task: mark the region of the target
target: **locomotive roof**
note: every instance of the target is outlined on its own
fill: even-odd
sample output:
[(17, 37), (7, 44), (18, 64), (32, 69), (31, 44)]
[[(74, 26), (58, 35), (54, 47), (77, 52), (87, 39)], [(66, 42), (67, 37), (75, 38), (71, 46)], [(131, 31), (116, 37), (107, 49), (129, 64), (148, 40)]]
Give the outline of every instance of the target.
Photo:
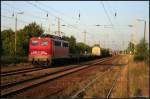
[[(68, 41), (63, 40), (61, 37), (54, 35), (47, 34), (43, 34), (39, 37), (42, 38), (50, 38), (56, 41), (56, 40), (66, 42), (68, 43)], [(34, 39), (35, 38), (39, 38), (37, 37), (31, 37)]]
[(47, 34), (42, 34), (41, 37), (49, 37), (53, 39), (54, 40), (59, 40), (64, 42), (68, 42), (67, 43), (69, 42), (64, 40), (60, 37), (55, 35)]

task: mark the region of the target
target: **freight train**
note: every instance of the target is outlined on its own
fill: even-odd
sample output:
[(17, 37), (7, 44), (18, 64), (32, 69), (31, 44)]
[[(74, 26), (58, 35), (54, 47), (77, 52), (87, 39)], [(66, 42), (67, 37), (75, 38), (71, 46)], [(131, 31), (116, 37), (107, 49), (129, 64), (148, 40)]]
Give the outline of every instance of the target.
[[(52, 35), (46, 34), (44, 34), (39, 37), (31, 37), (29, 43), (29, 47), (28, 60), (33, 63), (33, 64), (37, 62), (37, 63), (42, 62), (48, 66), (50, 66), (54, 60), (58, 60), (56, 61), (63, 59), (67, 60), (68, 59), (75, 58), (75, 56), (74, 58), (70, 52), (69, 54), (69, 42), (64, 40), (60, 37)], [(91, 57), (96, 55), (97, 56), (108, 56), (107, 53), (108, 55), (107, 51), (101, 51), (100, 48), (96, 47), (98, 48), (94, 48), (93, 52), (91, 52), (95, 54), (93, 55), (94, 54), (90, 55), (90, 56)], [(87, 55), (87, 57), (84, 55), (85, 58), (89, 57), (89, 55)], [(83, 58), (83, 56), (82, 54), (81, 58)], [(79, 56), (76, 57), (79, 58)]]
[(92, 55), (95, 56), (100, 56), (104, 57), (108, 56), (112, 56), (112, 51), (109, 47), (109, 49), (105, 49), (98, 46), (93, 46), (92, 49)]

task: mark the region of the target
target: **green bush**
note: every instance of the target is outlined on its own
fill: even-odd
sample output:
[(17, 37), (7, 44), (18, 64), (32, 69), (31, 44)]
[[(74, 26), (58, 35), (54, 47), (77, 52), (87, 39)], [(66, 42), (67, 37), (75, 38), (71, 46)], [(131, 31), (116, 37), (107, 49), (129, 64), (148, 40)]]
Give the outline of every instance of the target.
[(144, 56), (142, 55), (135, 55), (134, 57), (134, 61), (143, 61), (144, 60)]
[(148, 61), (149, 56), (149, 52), (148, 43), (143, 39), (139, 40), (141, 41), (136, 45), (136, 52), (134, 58), (135, 61), (146, 61), (144, 62)]

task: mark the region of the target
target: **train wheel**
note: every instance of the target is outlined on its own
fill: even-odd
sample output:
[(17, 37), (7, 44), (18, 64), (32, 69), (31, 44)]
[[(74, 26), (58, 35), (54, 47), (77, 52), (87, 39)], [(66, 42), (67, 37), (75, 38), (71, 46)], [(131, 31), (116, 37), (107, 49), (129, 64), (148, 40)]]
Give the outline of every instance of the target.
[(51, 62), (48, 62), (48, 66), (51, 66)]
[(35, 64), (34, 60), (32, 60), (32, 64)]
[(48, 67), (52, 66), (51, 65), (51, 63), (48, 59), (47, 62), (46, 62)]

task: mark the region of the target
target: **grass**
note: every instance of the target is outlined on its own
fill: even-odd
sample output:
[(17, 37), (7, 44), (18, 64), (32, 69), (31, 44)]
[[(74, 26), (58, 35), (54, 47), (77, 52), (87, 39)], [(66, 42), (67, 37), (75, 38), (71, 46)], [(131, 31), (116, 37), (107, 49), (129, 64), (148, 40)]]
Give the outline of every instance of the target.
[[(113, 94), (113, 98), (128, 98), (128, 94), (126, 93), (129, 93), (129, 97), (136, 96), (149, 96), (149, 68), (148, 64), (145, 63), (145, 61), (134, 61), (135, 57), (131, 56), (129, 58), (128, 56), (129, 62), (127, 65), (127, 69), (126, 71), (122, 73), (122, 77), (123, 79), (120, 78), (118, 81), (118, 83)], [(129, 70), (129, 76), (128, 73), (128, 68)], [(129, 77), (129, 80), (126, 78)], [(129, 89), (129, 90), (127, 89), (128, 87)]]
[[(57, 95), (58, 99), (59, 98), (69, 97), (73, 95), (78, 91), (82, 89), (80, 88), (84, 88), (82, 87), (85, 86), (87, 83), (88, 81), (89, 83), (90, 79), (94, 79), (92, 78), (96, 76), (96, 75), (95, 71), (90, 72), (92, 71), (88, 72), (90, 73), (84, 73), (84, 75), (81, 75), (81, 73), (75, 75), (77, 76), (81, 79), (79, 80), (78, 80), (74, 82), (73, 82), (61, 92), (58, 94)], [(81, 97), (83, 97), (85, 93), (81, 93), (80, 96)]]
[(133, 57), (134, 62), (143, 62), (143, 61), (147, 64), (149, 65), (149, 55), (146, 56), (142, 55), (134, 55), (134, 59)]
[[(119, 63), (121, 62), (129, 63), (125, 66), (127, 67), (122, 73), (122, 77), (119, 78), (117, 82), (117, 84), (114, 88), (112, 95), (112, 98), (128, 98), (127, 81), (127, 72), (129, 68), (129, 93), (130, 97), (133, 96), (149, 96), (149, 77), (148, 72), (149, 74), (149, 68), (148, 63), (147, 65), (144, 61), (136, 62), (135, 63), (133, 56), (131, 57), (126, 57), (128, 58), (123, 57), (120, 61), (119, 59)], [(84, 92), (80, 95), (81, 97), (86, 98), (102, 98), (106, 97), (107, 94), (110, 88), (110, 85), (113, 79), (114, 78), (112, 74), (115, 74), (110, 72), (104, 79), (100, 80), (97, 81)], [(94, 78), (92, 77), (96, 76), (97, 71), (93, 72), (95, 73), (85, 73), (84, 75), (84, 79), (79, 81), (80, 82), (75, 82), (68, 86), (63, 92), (58, 95), (60, 96), (61, 94), (61, 97), (69, 97), (76, 93), (79, 90), (84, 86), (85, 86), (87, 81), (85, 80), (87, 79)], [(81, 77), (80, 73), (78, 76)], [(129, 62), (128, 60), (129, 58)], [(83, 78), (83, 75), (82, 76)]]
[(134, 57), (134, 61), (143, 61), (144, 60), (144, 56), (142, 55), (135, 55)]
[(112, 83), (113, 78), (114, 79), (113, 75), (114, 77), (114, 72), (110, 71), (112, 72), (109, 72), (109, 74), (105, 75), (103, 79), (100, 79), (95, 82), (92, 86), (85, 91), (84, 99), (85, 98), (103, 98), (107, 96), (105, 95), (107, 95), (109, 90)]
[(149, 96), (149, 68), (148, 64), (147, 64), (143, 61), (138, 62), (134, 62), (133, 59), (129, 65), (129, 81), (130, 85), (129, 83), (130, 87), (130, 96)]

